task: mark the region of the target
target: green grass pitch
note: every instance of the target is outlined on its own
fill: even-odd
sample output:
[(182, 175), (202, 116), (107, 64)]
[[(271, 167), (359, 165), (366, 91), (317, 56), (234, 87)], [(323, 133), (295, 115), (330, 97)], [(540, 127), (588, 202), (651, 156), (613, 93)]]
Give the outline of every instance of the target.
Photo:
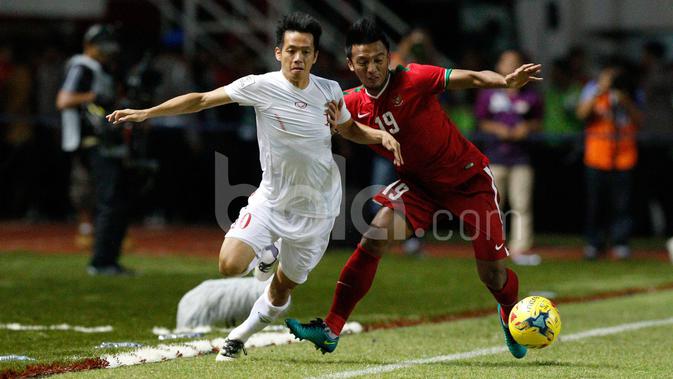
[[(25, 252), (0, 253), (0, 324), (13, 322), (31, 325), (50, 325), (64, 323), (87, 326), (110, 325), (115, 329), (112, 333), (86, 334), (63, 331), (13, 331), (0, 329), (0, 355), (17, 354), (35, 357), (38, 363), (60, 362), (99, 356), (108, 352), (94, 348), (103, 341), (133, 341), (152, 345), (160, 343), (151, 332), (153, 326), (174, 327), (177, 302), (184, 293), (206, 279), (217, 278), (216, 259), (130, 256), (124, 261), (143, 274), (132, 278), (90, 278), (83, 272), (87, 257), (80, 255), (44, 255)], [(355, 370), (370, 369), (410, 360), (448, 355), (504, 345), (494, 312), (489, 316), (451, 322), (375, 331), (344, 337), (335, 353), (322, 356), (305, 343), (254, 349), (240, 361), (217, 365), (213, 355), (109, 370), (94, 370), (65, 376), (104, 377), (317, 377)], [(670, 349), (673, 344), (673, 323), (666, 326), (615, 333), (611, 335), (557, 343), (545, 350), (533, 351), (524, 360), (516, 360), (506, 353), (417, 365), (386, 372), (375, 371), (367, 376), (396, 377), (583, 377), (673, 377), (673, 363), (670, 359)], [(479, 282), (472, 259), (419, 259), (388, 255), (382, 262), (372, 290), (351, 318), (366, 324), (403, 319), (413, 320), (494, 307), (492, 298)], [(516, 268), (520, 278), (522, 296), (534, 291), (552, 291), (563, 297), (589, 295), (628, 288), (651, 288), (673, 282), (673, 267), (666, 263), (654, 261), (612, 262), (549, 261), (538, 267)], [(669, 290), (584, 303), (560, 304), (564, 335), (639, 321), (673, 317), (673, 291)], [(324, 315), (331, 301), (334, 284), (349, 252), (331, 250), (311, 275), (307, 283), (296, 290), (290, 316), (305, 319)], [(0, 370), (24, 368), (25, 362), (0, 362)], [(224, 337), (214, 333), (206, 338)]]

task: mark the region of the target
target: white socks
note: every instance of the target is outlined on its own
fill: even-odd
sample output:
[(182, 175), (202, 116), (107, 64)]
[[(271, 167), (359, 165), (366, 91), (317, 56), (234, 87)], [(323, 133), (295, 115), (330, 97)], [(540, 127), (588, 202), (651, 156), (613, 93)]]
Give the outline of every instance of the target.
[(268, 293), (269, 291), (269, 285), (255, 303), (247, 319), (240, 325), (233, 330), (232, 330), (227, 338), (246, 342), (250, 336), (271, 324), (275, 319), (281, 315), (288, 309), (291, 302), (291, 296), (285, 305), (279, 306), (275, 306), (271, 304)]

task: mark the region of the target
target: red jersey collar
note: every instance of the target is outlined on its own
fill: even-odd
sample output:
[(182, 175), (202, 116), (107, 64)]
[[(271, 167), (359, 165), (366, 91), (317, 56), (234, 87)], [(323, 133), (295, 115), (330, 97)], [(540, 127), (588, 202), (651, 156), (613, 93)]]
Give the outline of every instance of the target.
[(378, 99), (385, 91), (386, 90), (391, 78), (392, 74), (389, 70), (388, 73), (386, 81), (383, 87), (379, 93), (375, 96), (370, 94), (365, 87), (365, 93), (370, 97), (374, 99)]

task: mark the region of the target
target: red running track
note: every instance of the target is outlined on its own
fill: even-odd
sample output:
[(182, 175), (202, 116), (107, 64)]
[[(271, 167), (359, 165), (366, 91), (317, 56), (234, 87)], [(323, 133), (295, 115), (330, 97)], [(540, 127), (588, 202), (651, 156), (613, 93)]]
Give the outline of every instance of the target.
[[(198, 256), (217, 259), (225, 232), (216, 227), (192, 226), (172, 226), (158, 228), (135, 226), (130, 228), (124, 254), (161, 255)], [(79, 253), (88, 252), (76, 246), (75, 241), (77, 227), (73, 224), (58, 223), (42, 224), (32, 224), (17, 222), (0, 222), (0, 252), (15, 251), (27, 251), (45, 253)], [(427, 244), (424, 248), (424, 256), (440, 258), (472, 258), (472, 247), (465, 243), (438, 243)], [(537, 246), (534, 250), (546, 260), (578, 260), (582, 258), (581, 248), (574, 246)], [(663, 246), (656, 250), (634, 250), (633, 259), (668, 261), (668, 256)], [(393, 249), (393, 253), (402, 254), (398, 247)]]

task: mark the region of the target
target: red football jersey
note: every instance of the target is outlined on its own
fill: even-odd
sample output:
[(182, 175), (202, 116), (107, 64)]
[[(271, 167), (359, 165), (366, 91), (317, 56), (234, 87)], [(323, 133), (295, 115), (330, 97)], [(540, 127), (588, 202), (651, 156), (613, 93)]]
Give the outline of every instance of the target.
[[(398, 140), (405, 164), (396, 168), (401, 177), (420, 180), (420, 184), (437, 184), (456, 186), (483, 169), (488, 163), (487, 158), (469, 141), (458, 131), (441, 106), (436, 95), (445, 90), (452, 70), (428, 65), (410, 64), (406, 67), (400, 66), (391, 72), (383, 89), (377, 96), (371, 96), (363, 86), (352, 89), (345, 92), (346, 105), (354, 120), (374, 128), (386, 130)], [(380, 145), (370, 145), (374, 151), (392, 161), (392, 154)], [(431, 193), (438, 189), (428, 186)]]

